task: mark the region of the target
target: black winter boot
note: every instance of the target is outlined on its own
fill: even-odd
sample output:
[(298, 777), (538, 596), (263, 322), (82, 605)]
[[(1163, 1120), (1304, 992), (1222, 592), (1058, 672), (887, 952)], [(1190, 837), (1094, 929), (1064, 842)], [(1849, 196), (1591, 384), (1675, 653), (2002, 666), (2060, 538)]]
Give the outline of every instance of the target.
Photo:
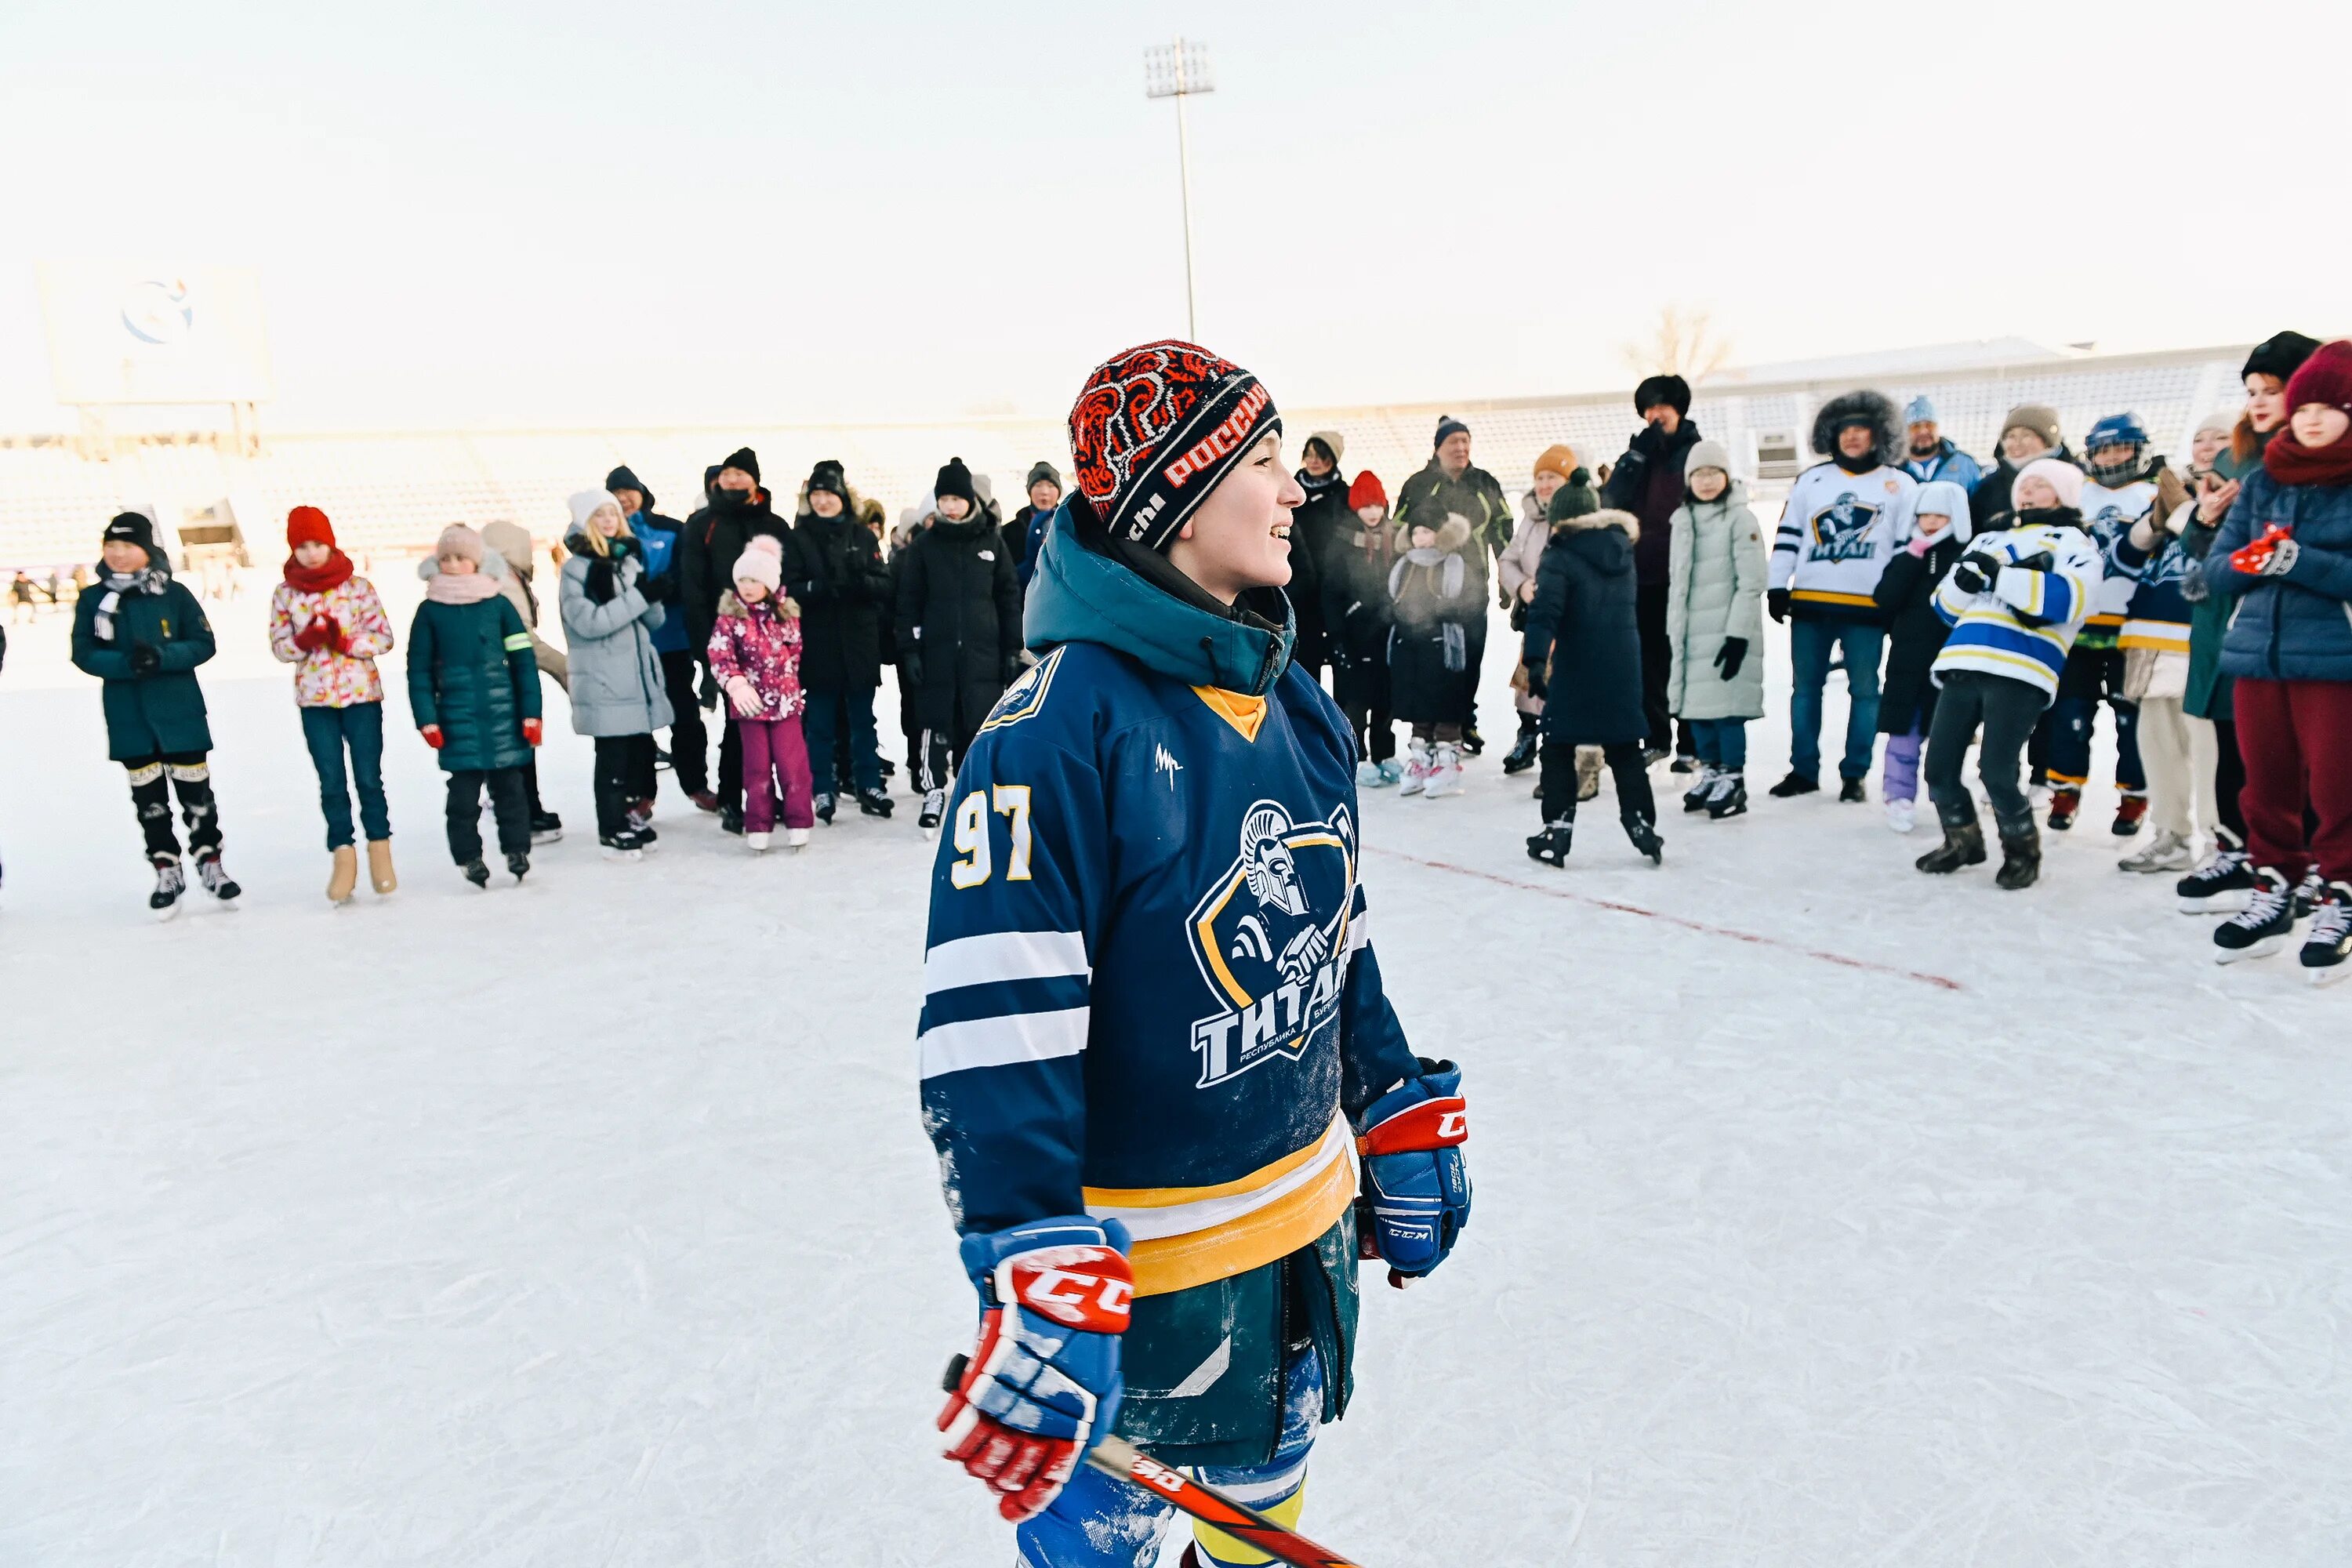
[(1816, 777), (1807, 776), (1791, 770), (1780, 782), (1773, 785), (1769, 792), (1774, 798), (1788, 798), (1819, 792), (1820, 785)]
[(1921, 856), (1915, 862), (1916, 868), (1925, 873), (1945, 875), (1953, 873), (1963, 868), (1981, 864), (1988, 858), (1979, 823), (1971, 816), (1964, 821), (1943, 823), (1945, 837), (1941, 845)]
[(2005, 889), (2019, 889), (2032, 886), (2037, 880), (2042, 858), (2038, 829), (2030, 816), (2018, 824), (1999, 824), (1999, 837), (2004, 858), (1996, 876), (1997, 885)]

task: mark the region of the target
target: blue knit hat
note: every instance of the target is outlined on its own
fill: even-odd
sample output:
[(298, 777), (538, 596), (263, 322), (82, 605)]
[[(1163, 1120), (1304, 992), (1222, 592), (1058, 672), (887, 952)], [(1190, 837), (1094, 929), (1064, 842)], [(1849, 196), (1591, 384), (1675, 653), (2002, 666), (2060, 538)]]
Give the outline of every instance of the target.
[(1911, 399), (1904, 410), (1904, 420), (1906, 425), (1924, 423), (1935, 424), (1938, 422), (1936, 405), (1927, 395), (1921, 395)]

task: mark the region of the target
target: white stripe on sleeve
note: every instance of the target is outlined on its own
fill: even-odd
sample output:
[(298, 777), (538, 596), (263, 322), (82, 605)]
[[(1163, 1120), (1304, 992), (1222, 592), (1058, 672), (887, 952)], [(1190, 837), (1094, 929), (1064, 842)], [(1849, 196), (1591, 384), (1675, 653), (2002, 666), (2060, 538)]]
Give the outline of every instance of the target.
[(981, 984), (1091, 974), (1082, 932), (1050, 931), (1002, 931), (949, 941), (929, 950), (925, 961), (926, 991), (928, 995)]
[(1013, 1014), (935, 1026), (919, 1037), (919, 1075), (924, 1080), (957, 1071), (1079, 1055), (1086, 1047), (1091, 1009), (1081, 1007), (1053, 1012)]

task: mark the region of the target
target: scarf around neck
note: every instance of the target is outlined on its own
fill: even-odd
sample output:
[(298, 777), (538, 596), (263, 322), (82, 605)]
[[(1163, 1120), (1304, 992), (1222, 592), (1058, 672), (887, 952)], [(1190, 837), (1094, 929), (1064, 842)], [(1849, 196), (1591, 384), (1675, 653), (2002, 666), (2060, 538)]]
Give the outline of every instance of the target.
[(301, 593), (324, 594), (348, 581), (354, 574), (353, 564), (339, 547), (333, 547), (327, 561), (314, 568), (301, 566), (290, 553), (284, 566), (284, 581)]
[(479, 603), (499, 595), (499, 585), (497, 580), (478, 570), (473, 573), (457, 574), (441, 571), (426, 581), (425, 596), (435, 603), (461, 605)]
[(109, 572), (101, 582), (105, 591), (94, 617), (93, 629), (99, 640), (112, 642), (116, 634), (114, 617), (123, 593), (137, 593), (151, 595), (162, 595), (170, 581), (169, 572), (152, 564), (138, 572), (127, 574)]
[(2352, 483), (2352, 433), (2324, 447), (2313, 448), (2299, 444), (2290, 428), (2281, 427), (2263, 450), (2262, 464), (2273, 479), (2285, 485), (2333, 487)]

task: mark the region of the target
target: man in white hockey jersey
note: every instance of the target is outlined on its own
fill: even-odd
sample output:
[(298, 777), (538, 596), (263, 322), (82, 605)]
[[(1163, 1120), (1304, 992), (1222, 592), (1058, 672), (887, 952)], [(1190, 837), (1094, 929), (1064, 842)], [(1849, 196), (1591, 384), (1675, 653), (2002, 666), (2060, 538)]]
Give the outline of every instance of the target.
[(1790, 620), (1792, 673), (1790, 773), (1769, 792), (1781, 799), (1818, 792), (1824, 689), (1833, 655), (1842, 651), (1851, 700), (1841, 772), (1841, 802), (1863, 802), (1874, 752), (1885, 632), (1873, 595), (1894, 549), (1907, 539), (1916, 482), (1900, 465), (1903, 435), (1892, 400), (1876, 391), (1858, 390), (1829, 401), (1815, 416), (1811, 445), (1826, 459), (1798, 477), (1785, 505), (1771, 559), (1768, 601), (1774, 620)]

